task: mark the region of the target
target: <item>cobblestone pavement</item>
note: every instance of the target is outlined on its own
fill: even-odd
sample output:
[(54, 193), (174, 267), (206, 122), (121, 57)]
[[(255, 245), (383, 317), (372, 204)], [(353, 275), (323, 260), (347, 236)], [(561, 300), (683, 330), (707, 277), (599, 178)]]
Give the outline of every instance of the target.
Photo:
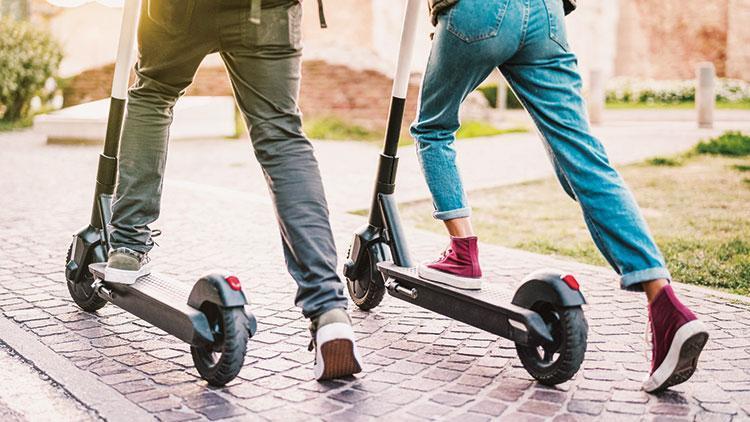
[[(222, 389), (208, 388), (193, 368), (187, 345), (109, 304), (95, 316), (78, 310), (68, 297), (62, 267), (71, 234), (88, 220), (98, 147), (60, 147), (43, 145), (39, 139), (27, 132), (0, 136), (0, 310), (33, 336), (162, 420), (365, 420), (383, 418), (402, 421), (431, 419), (467, 421), (497, 419), (520, 421), (654, 420), (665, 421), (750, 419), (750, 300), (679, 285), (678, 290), (712, 330), (699, 370), (690, 382), (656, 397), (638, 390), (648, 365), (644, 353), (645, 308), (641, 295), (620, 292), (612, 271), (483, 244), (483, 261), (491, 279), (512, 289), (524, 274), (539, 267), (552, 266), (576, 272), (589, 302), (585, 310), (591, 328), (586, 362), (574, 380), (552, 389), (535, 384), (520, 366), (512, 343), (389, 297), (371, 313), (352, 310), (357, 335), (366, 363), (363, 373), (352, 379), (321, 383), (312, 380), (312, 355), (307, 352), (307, 324), (293, 304), (294, 284), (286, 273), (271, 207), (249, 151), (239, 156), (235, 142), (184, 142), (172, 144), (162, 216), (157, 226), (165, 232), (153, 257), (158, 269), (188, 284), (215, 267), (228, 268), (243, 280), (259, 323), (259, 332), (250, 342), (245, 366), (238, 379)], [(425, 258), (440, 250), (445, 240), (428, 233), (407, 229), (415, 258)], [(364, 221), (335, 208), (332, 217), (339, 250), (344, 253), (351, 231)]]

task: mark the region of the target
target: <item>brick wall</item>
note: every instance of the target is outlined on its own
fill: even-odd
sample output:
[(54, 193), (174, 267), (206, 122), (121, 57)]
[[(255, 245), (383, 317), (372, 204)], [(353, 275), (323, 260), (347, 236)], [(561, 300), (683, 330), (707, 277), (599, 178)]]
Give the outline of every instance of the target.
[[(354, 70), (347, 67), (315, 60), (303, 62), (303, 74), (300, 98), (300, 107), (306, 118), (325, 117), (333, 116), (373, 129), (384, 128), (390, 97), (392, 80), (379, 72), (364, 70)], [(108, 97), (110, 93), (113, 65), (108, 65), (103, 67), (86, 71), (71, 79), (64, 91), (65, 107)], [(224, 67), (200, 67), (194, 82), (187, 91), (187, 95), (206, 96), (228, 96), (233, 94)], [(404, 126), (408, 125), (415, 116), (418, 91), (418, 81), (413, 81), (410, 87)]]
[(620, 2), (621, 14), (618, 30), (618, 56), (616, 60), (615, 73), (619, 75), (665, 79), (688, 79), (694, 77), (695, 65), (702, 61), (713, 61), (720, 76), (726, 75), (727, 47), (729, 11), (729, 0), (714, 0), (709, 2), (702, 0), (626, 0)]

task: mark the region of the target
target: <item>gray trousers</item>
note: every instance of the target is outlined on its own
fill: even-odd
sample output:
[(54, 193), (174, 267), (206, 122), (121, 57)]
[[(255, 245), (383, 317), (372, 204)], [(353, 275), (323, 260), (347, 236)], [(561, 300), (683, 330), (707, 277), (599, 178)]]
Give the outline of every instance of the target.
[(144, 1), (138, 33), (139, 56), (136, 66), (137, 80), (130, 90), (119, 155), (119, 176), (112, 209), (111, 248), (125, 247), (145, 254), (153, 247), (149, 225), (158, 218), (173, 106), (191, 82), (201, 62), (208, 53), (219, 52), (227, 68), (237, 103), (249, 128), (255, 154), (264, 172), (276, 211), (288, 270), (299, 286), (295, 301), (307, 318), (313, 318), (330, 309), (346, 307), (343, 285), (336, 272), (336, 253), (323, 186), (312, 146), (303, 134), (297, 102), (301, 69), (301, 5), (263, 10), (261, 25), (249, 23), (249, 3), (245, 0), (189, 0), (174, 2)]

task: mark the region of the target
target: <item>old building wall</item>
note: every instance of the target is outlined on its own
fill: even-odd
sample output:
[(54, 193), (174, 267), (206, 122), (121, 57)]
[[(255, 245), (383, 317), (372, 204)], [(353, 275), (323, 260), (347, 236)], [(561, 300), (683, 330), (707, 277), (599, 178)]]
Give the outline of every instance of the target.
[(738, 78), (750, 81), (750, 0), (730, 0), (728, 15), (728, 27), (726, 65), (726, 76), (734, 78)]
[[(694, 76), (695, 66), (699, 61), (710, 61), (714, 63), (719, 75), (725, 75), (727, 71), (728, 32), (729, 16), (729, 0), (715, 0), (708, 2), (701, 0), (627, 0), (620, 2), (621, 18), (618, 27), (618, 56), (615, 60), (615, 71), (617, 75), (663, 79), (688, 79)], [(745, 46), (734, 46), (734, 48), (748, 48)]]

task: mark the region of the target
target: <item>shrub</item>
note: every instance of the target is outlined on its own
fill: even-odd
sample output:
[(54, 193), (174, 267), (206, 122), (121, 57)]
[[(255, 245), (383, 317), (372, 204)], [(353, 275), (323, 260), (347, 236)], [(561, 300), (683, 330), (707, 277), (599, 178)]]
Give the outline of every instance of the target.
[(696, 151), (701, 154), (706, 154), (730, 156), (737, 157), (750, 155), (750, 136), (745, 135), (740, 132), (729, 131), (716, 138), (700, 142), (696, 147)]
[(56, 73), (62, 58), (61, 48), (49, 33), (25, 22), (14, 21), (9, 19), (0, 19), (0, 120), (9, 122), (23, 119), (29, 115), (30, 107), (33, 99), (44, 94), (45, 85)]
[[(694, 102), (696, 97), (695, 80), (657, 80), (626, 78), (614, 78), (607, 83), (606, 102), (615, 103), (674, 104)], [(724, 103), (745, 103), (750, 102), (750, 83), (740, 80), (720, 78), (717, 82), (716, 89), (716, 101)]]
[(655, 157), (650, 159), (645, 162), (652, 166), (662, 166), (673, 167), (680, 166), (683, 164), (681, 160), (676, 158), (660, 157)]
[[(480, 86), (477, 90), (481, 92), (485, 97), (492, 108), (497, 108), (497, 83), (491, 83)], [(520, 102), (509, 88), (508, 91), (506, 105), (507, 109), (521, 109), (523, 108)]]

